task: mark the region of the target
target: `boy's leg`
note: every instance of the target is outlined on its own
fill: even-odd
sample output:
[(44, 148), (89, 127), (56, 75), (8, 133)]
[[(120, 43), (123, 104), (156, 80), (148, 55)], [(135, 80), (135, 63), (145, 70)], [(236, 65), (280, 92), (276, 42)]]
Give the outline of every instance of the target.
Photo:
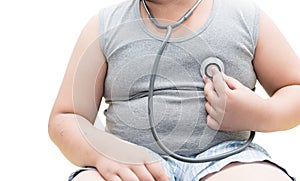
[(241, 163), (235, 162), (237, 163), (232, 163), (223, 168), (222, 170), (216, 173), (211, 174), (200, 180), (203, 181), (225, 181), (223, 180), (238, 181), (242, 180), (245, 181), (262, 180), (283, 181), (290, 181), (292, 180), (286, 173), (276, 166), (270, 163), (266, 162), (243, 163)]
[(74, 177), (72, 181), (105, 181), (98, 172), (99, 171), (93, 170), (86, 170), (79, 173), (79, 174)]

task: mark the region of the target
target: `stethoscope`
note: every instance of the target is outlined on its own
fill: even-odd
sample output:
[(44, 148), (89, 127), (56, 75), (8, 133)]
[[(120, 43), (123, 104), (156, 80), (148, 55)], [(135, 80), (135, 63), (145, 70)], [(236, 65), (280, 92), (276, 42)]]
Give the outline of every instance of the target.
[[(153, 104), (154, 84), (159, 63), (159, 62), (172, 33), (172, 30), (182, 24), (185, 20), (189, 18), (193, 12), (202, 0), (198, 0), (191, 9), (186, 12), (177, 22), (169, 25), (162, 25), (158, 23), (154, 16), (150, 12), (145, 0), (142, 0), (143, 5), (151, 21), (157, 28), (162, 29), (166, 29), (167, 31), (164, 39), (155, 59), (152, 70), (150, 78), (149, 86), (148, 107), (148, 113), (150, 128), (153, 136), (156, 142), (163, 151), (170, 156), (180, 161), (192, 163), (199, 163), (215, 161), (220, 160), (233, 155), (239, 153), (248, 147), (254, 139), (255, 133), (256, 132), (252, 131), (248, 139), (239, 147), (235, 149), (228, 152), (213, 156), (204, 158), (191, 158), (182, 156), (175, 153), (166, 147), (161, 141), (155, 128), (154, 122), (153, 109)], [(211, 66), (216, 66), (220, 72), (224, 72), (224, 66), (222, 61), (216, 57), (210, 57), (205, 59), (201, 65), (200, 70), (201, 75), (205, 74), (207, 77), (212, 78), (209, 70)]]

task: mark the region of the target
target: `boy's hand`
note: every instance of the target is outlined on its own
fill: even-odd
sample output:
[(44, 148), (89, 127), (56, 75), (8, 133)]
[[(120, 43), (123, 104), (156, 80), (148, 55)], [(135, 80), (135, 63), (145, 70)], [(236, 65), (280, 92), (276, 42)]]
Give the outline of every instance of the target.
[(258, 96), (251, 90), (240, 83), (239, 81), (220, 72), (215, 67), (212, 71), (213, 76), (212, 80), (205, 76), (203, 78), (205, 83), (204, 92), (207, 102), (205, 106), (208, 114), (207, 119), (207, 123), (210, 128), (217, 130), (233, 131), (250, 130), (254, 130), (257, 125), (256, 124), (259, 117), (260, 108), (263, 107), (263, 99)]
[[(88, 144), (93, 147), (93, 151), (97, 151), (97, 156), (92, 158), (93, 160), (92, 166), (96, 167), (100, 175), (104, 180), (111, 181), (135, 181), (143, 180), (155, 181), (153, 180), (162, 181), (168, 181), (169, 179), (162, 166), (160, 161), (160, 157), (156, 158), (145, 148), (141, 146), (128, 142), (106, 132), (101, 131), (90, 124), (86, 121), (78, 119), (79, 126), (82, 134), (86, 140)], [(86, 156), (89, 156), (89, 153), (86, 153)]]
[(97, 168), (102, 177), (106, 180), (119, 181), (128, 181), (126, 180), (135, 181), (139, 181), (143, 180), (148, 181), (169, 181), (169, 176), (167, 176), (163, 168), (160, 163), (161, 162), (156, 161), (152, 163), (136, 164), (128, 164), (120, 163), (111, 159), (107, 158), (103, 156), (99, 160), (97, 166)]

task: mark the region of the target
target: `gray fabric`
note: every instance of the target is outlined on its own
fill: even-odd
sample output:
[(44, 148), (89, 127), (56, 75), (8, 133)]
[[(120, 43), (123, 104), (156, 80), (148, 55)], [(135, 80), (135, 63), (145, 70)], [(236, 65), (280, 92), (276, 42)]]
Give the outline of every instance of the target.
[[(204, 84), (199, 71), (201, 63), (208, 57), (215, 56), (221, 59), (224, 63), (226, 74), (235, 78), (251, 89), (255, 87), (256, 77), (252, 64), (257, 40), (259, 21), (259, 9), (253, 2), (246, 0), (214, 0), (213, 8), (209, 18), (203, 26), (195, 32), (190, 31), (190, 34), (179, 38), (172, 38), (168, 44), (161, 59), (155, 84), (154, 99), (154, 115), (157, 132), (167, 147), (180, 154), (187, 156), (196, 154), (224, 141), (231, 140), (240, 140), (248, 137), (249, 132), (232, 132), (216, 131), (208, 128), (205, 121), (207, 114), (204, 106), (206, 102), (203, 92)], [(141, 19), (138, 0), (128, 0), (121, 3), (101, 10), (99, 14), (100, 28), (101, 35), (100, 40), (101, 46), (108, 63), (108, 70), (106, 75), (104, 96), (109, 106), (105, 111), (107, 126), (106, 131), (111, 133), (123, 139), (146, 147), (160, 154), (164, 153), (156, 144), (150, 131), (147, 112), (147, 99), (151, 69), (157, 52), (161, 44), (162, 37), (150, 31)]]

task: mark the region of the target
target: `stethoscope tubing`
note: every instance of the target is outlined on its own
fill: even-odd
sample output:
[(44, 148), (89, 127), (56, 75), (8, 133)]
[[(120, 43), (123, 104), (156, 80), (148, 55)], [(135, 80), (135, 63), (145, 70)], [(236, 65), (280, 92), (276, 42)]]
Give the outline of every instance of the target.
[(251, 131), (250, 135), (246, 142), (239, 147), (231, 151), (217, 155), (211, 156), (212, 157), (200, 158), (195, 158), (185, 157), (178, 154), (177, 154), (166, 147), (161, 141), (155, 128), (153, 112), (153, 105), (154, 85), (157, 73), (158, 66), (162, 55), (167, 44), (170, 38), (172, 31), (172, 26), (168, 26), (166, 35), (159, 50), (155, 59), (151, 73), (149, 85), (148, 107), (148, 115), (149, 119), (150, 129), (154, 138), (156, 142), (163, 151), (170, 156), (176, 159), (184, 162), (195, 163), (201, 163), (206, 162), (217, 161), (239, 153), (244, 150), (250, 145), (253, 140), (255, 136), (255, 132)]
[[(200, 0), (194, 5), (192, 9), (187, 12), (179, 21), (173, 24), (165, 26), (166, 25), (160, 25), (156, 20), (151, 14), (147, 7), (144, 0), (142, 1), (151, 20), (156, 27), (162, 29), (166, 29), (166, 33), (165, 37), (162, 42), (160, 49), (159, 49), (152, 68), (149, 84), (148, 107), (148, 115), (150, 127), (151, 132), (156, 142), (163, 151), (170, 156), (180, 161), (191, 163), (201, 163), (206, 162), (217, 161), (223, 159), (241, 152), (247, 148), (252, 142), (255, 136), (255, 132), (251, 131), (248, 139), (242, 145), (237, 148), (230, 151), (209, 157), (201, 158), (195, 158), (185, 157), (175, 153), (166, 147), (161, 141), (155, 128), (153, 112), (153, 106), (154, 86), (156, 77), (159, 63), (170, 38), (172, 33), (173, 28), (177, 27), (185, 21), (192, 13), (195, 8), (201, 1)], [(208, 75), (206, 71), (205, 74)], [(204, 69), (207, 71), (207, 68)]]

